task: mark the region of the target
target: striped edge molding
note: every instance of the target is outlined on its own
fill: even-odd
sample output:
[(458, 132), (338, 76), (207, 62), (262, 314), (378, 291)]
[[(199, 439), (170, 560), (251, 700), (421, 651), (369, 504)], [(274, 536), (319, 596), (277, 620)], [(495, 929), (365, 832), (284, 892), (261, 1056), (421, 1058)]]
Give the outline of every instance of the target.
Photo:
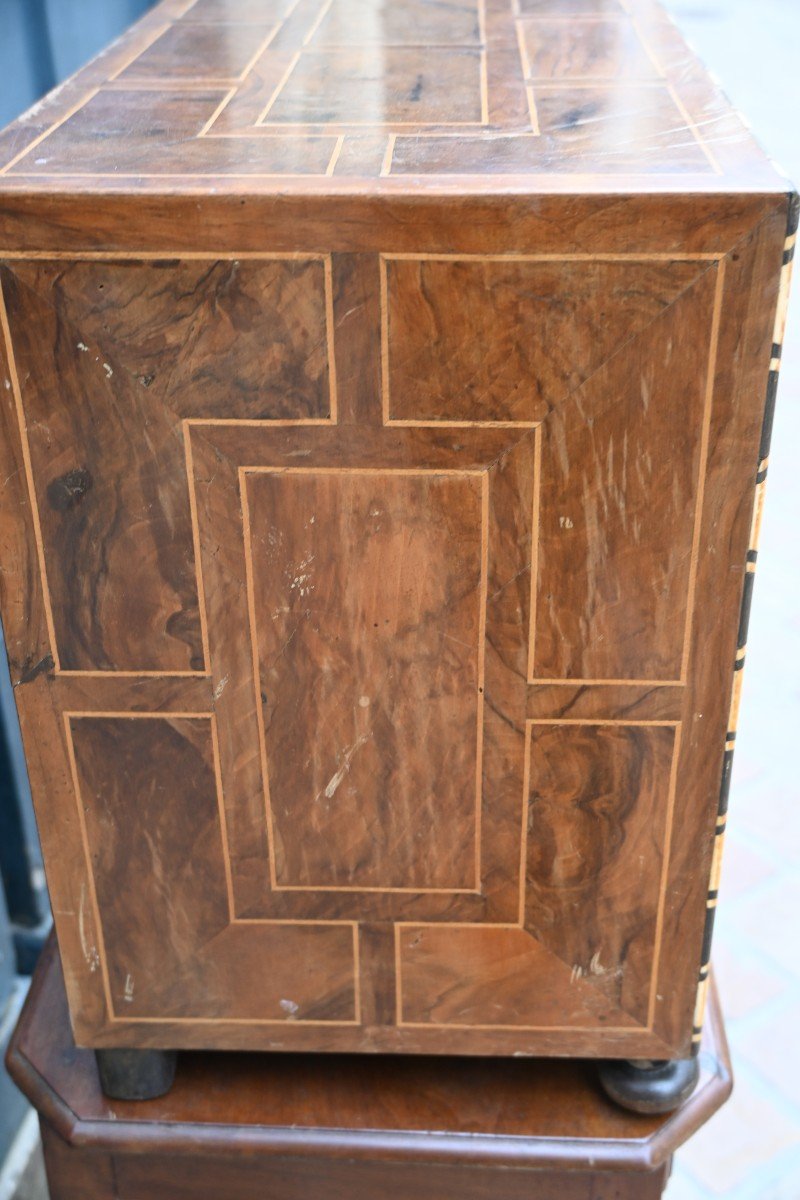
[(734, 674), (723, 762), (722, 775), (707, 900), (698, 989), (693, 1022), (692, 1041), (693, 1053), (697, 1053), (701, 1041), (710, 967), (712, 941), (727, 817), (729, 794), (752, 598), (773, 424), (793, 262), (800, 216), (800, 195), (790, 192), (788, 199), (787, 230), (783, 253), (781, 273), (756, 477), (753, 513), (747, 553), (734, 668)]

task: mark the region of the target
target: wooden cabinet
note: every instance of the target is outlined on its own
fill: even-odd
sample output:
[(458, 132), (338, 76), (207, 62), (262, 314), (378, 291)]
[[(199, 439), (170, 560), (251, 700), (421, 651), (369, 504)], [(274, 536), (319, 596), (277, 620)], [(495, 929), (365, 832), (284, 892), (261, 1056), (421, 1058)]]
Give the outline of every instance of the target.
[(761, 496), (796, 215), (794, 200), (660, 10), (647, 0), (327, 0), (164, 0), (138, 27), (0, 137), (2, 487), (0, 599), (76, 1036), (80, 1045), (676, 1058), (690, 1053), (699, 972), (705, 966), (729, 768)]

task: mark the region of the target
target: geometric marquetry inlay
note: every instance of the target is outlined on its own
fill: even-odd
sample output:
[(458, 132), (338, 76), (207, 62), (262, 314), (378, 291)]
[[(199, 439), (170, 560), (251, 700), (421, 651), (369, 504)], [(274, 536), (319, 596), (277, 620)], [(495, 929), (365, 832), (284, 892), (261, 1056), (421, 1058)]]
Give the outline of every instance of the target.
[[(300, 0), (247, 4), (176, 0), (151, 18), (148, 31), (116, 61), (110, 78), (76, 96), (65, 121), (39, 135), (30, 151), (23, 142), (0, 166), (0, 171), (38, 181), (77, 173), (101, 179), (137, 180), (137, 186), (166, 177), (292, 180), (474, 175), (480, 178), (592, 173), (612, 177), (672, 172), (704, 180), (717, 175), (725, 115), (720, 115), (720, 132), (709, 130), (708, 108), (691, 89), (683, 46), (661, 13), (646, 0), (563, 6), (563, 0), (513, 4), (508, 0)], [(149, 132), (161, 120), (170, 136), (156, 139)]]

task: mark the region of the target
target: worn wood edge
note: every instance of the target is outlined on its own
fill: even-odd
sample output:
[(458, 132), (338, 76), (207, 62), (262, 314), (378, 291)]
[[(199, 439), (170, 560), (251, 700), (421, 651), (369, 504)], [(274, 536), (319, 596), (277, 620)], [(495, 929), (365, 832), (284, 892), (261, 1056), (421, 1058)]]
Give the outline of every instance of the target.
[[(292, 251), (360, 252), (439, 251), (480, 254), (493, 239), (487, 222), (499, 221), (511, 249), (568, 254), (588, 247), (553, 228), (556, 215), (571, 228), (618, 206), (668, 206), (689, 225), (698, 198), (708, 205), (723, 206), (728, 215), (745, 205), (752, 228), (784, 204), (791, 185), (781, 180), (775, 187), (731, 190), (678, 188), (655, 192), (607, 187), (583, 190), (575, 178), (561, 192), (512, 187), (508, 180), (494, 191), (468, 192), (462, 176), (459, 189), (426, 187), (417, 194), (399, 193), (378, 195), (356, 186), (327, 193), (291, 190), (269, 195), (246, 190), (209, 195), (208, 184), (193, 191), (167, 189), (139, 194), (109, 189), (92, 193), (88, 218), (86, 193), (64, 188), (41, 193), (0, 188), (0, 259), (8, 254), (70, 259), (83, 253), (130, 254), (160, 252), (167, 258), (180, 258), (183, 253), (205, 255)], [(742, 237), (741, 231), (727, 237), (715, 228), (694, 248), (724, 257)], [(666, 235), (657, 237), (654, 244), (664, 253), (686, 253)], [(620, 212), (616, 229), (630, 230), (631, 212)], [(135, 196), (138, 219), (131, 220), (130, 204)], [(627, 235), (624, 249), (634, 252)]]
[(205, 1154), (249, 1153), (269, 1157), (305, 1157), (430, 1164), (585, 1170), (590, 1162), (595, 1169), (651, 1172), (666, 1163), (672, 1154), (718, 1110), (730, 1096), (733, 1084), (729, 1053), (716, 986), (712, 981), (701, 1056), (709, 1073), (689, 1100), (654, 1133), (640, 1139), (600, 1140), (565, 1137), (541, 1139), (516, 1136), (412, 1131), (357, 1131), (336, 1129), (175, 1123), (80, 1118), (28, 1059), (21, 1047), (38, 997), (43, 990), (58, 949), (52, 936), (44, 951), (7, 1053), (6, 1064), (11, 1078), (54, 1131), (70, 1146), (116, 1153), (194, 1155), (201, 1146)]

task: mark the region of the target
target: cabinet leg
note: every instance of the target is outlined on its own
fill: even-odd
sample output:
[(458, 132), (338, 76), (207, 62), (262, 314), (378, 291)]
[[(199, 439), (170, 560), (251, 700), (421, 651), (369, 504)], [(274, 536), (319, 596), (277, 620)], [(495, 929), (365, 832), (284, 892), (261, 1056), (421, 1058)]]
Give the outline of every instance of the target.
[(687, 1059), (658, 1061), (638, 1060), (608, 1060), (599, 1064), (600, 1081), (607, 1095), (624, 1108), (635, 1112), (647, 1114), (658, 1114), (671, 1112), (687, 1099), (695, 1087), (699, 1076), (699, 1065), (696, 1056)]
[(95, 1054), (102, 1090), (110, 1098), (125, 1100), (145, 1100), (160, 1097), (169, 1091), (174, 1081), (177, 1055), (175, 1051), (132, 1049), (96, 1049)]

